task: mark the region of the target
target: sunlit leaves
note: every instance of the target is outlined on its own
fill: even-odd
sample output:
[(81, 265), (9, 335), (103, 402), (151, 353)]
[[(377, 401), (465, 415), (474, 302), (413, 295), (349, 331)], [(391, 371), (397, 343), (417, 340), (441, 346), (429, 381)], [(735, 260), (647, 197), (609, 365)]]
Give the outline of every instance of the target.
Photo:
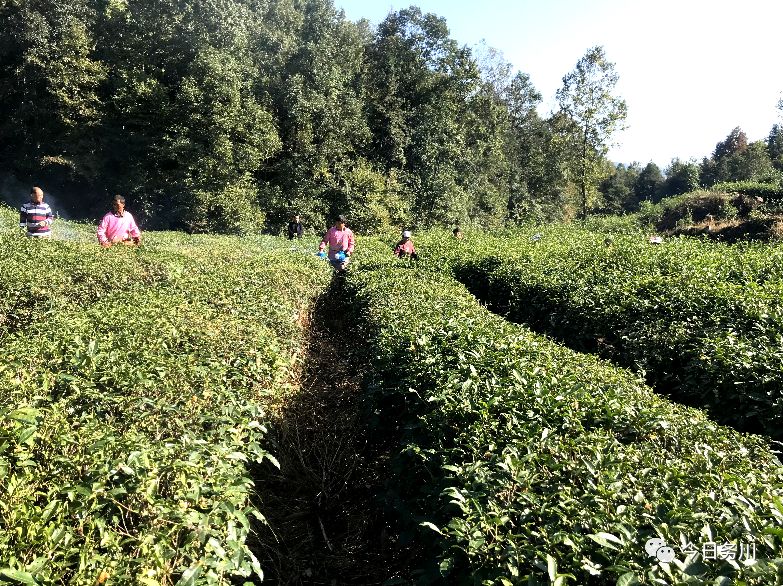
[[(263, 519), (263, 512), (251, 507), (250, 463), (266, 461), (279, 466), (268, 444), (264, 397), (288, 386), (302, 335), (297, 317), (311, 296), (327, 283), (330, 271), (305, 255), (295, 255), (272, 239), (248, 238), (239, 249), (234, 239), (161, 233), (149, 236), (142, 249), (101, 249), (91, 242), (29, 242), (14, 235), (0, 235), (3, 268), (0, 289), (9, 301), (0, 303), (0, 398), (0, 525), (16, 529), (0, 533), (0, 579), (49, 584), (64, 582), (150, 584), (227, 584), (236, 579), (263, 575), (247, 544), (251, 518)], [(38, 246), (34, 256), (48, 288), (42, 289), (30, 268), (31, 246)], [(11, 312), (23, 316), (23, 327), (6, 328)], [(27, 289), (12, 276), (27, 275)], [(271, 262), (258, 265), (259, 256)]]

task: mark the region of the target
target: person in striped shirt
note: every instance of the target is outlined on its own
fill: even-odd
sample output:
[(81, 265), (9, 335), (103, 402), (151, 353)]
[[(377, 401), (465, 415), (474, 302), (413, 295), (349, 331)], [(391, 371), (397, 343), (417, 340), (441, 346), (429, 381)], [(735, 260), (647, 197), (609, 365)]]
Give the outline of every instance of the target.
[(129, 212), (125, 210), (125, 198), (120, 195), (116, 195), (113, 199), (113, 211), (106, 214), (102, 219), (97, 230), (97, 238), (102, 247), (109, 247), (114, 244), (135, 245), (140, 244), (140, 239), (141, 233), (133, 217)]
[(43, 202), (44, 194), (40, 187), (34, 186), (31, 191), (30, 196), (31, 200), (21, 206), (20, 213), (20, 228), (26, 231), (27, 237), (40, 238), (50, 238), (53, 219), (52, 211), (49, 205)]

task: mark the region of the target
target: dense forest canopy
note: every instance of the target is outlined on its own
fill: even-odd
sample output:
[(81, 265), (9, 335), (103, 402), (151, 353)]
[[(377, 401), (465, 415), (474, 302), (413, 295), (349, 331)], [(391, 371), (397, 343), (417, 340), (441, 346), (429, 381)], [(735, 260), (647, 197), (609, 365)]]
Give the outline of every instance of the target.
[[(542, 98), (527, 75), (516, 71), (496, 50), (461, 46), (451, 37), (445, 20), (414, 7), (390, 13), (377, 27), (350, 21), (327, 0), (0, 0), (0, 179), (7, 187), (41, 183), (65, 213), (88, 218), (104, 207), (108, 195), (121, 192), (148, 227), (236, 233), (264, 229), (276, 232), (295, 211), (311, 226), (322, 227), (336, 212), (348, 214), (355, 229), (369, 231), (387, 226), (474, 223), (491, 228), (510, 222), (557, 219), (595, 211), (619, 212), (696, 185), (743, 179), (779, 182), (783, 161), (783, 130), (776, 124), (766, 141), (750, 143), (738, 128), (702, 163), (674, 161), (664, 174), (654, 165), (612, 165), (606, 158), (607, 146), (625, 118), (625, 103), (613, 93), (617, 75), (600, 47), (589, 48), (558, 93), (560, 109), (543, 118), (536, 109)], [(20, 190), (5, 188), (2, 194), (16, 204)]]

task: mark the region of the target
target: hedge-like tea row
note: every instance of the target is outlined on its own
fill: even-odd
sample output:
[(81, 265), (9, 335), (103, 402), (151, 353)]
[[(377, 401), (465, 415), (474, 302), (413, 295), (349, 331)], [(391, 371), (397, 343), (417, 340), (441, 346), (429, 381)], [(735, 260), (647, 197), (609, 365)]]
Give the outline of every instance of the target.
[(250, 506), (251, 483), (246, 464), (266, 458), (263, 397), (284, 387), (300, 350), (301, 331), (300, 312), (329, 279), (330, 271), (316, 260), (294, 255), (271, 240), (147, 235), (143, 249), (111, 248), (68, 242), (32, 242), (11, 233), (0, 236), (1, 287), (5, 293), (0, 310), (0, 540), (0, 580), (28, 584), (226, 584), (262, 571), (245, 543), (252, 518), (264, 515)]
[(686, 403), (710, 409), (721, 422), (783, 440), (783, 248), (766, 245), (735, 247), (681, 238), (656, 247), (636, 236), (617, 236), (607, 248), (601, 235), (573, 229), (551, 228), (537, 241), (519, 238), (485, 247), (471, 258), (455, 261), (458, 278), (469, 285), (474, 293), (501, 314), (566, 342), (572, 348), (601, 354), (625, 366), (643, 369), (652, 385)]
[(779, 202), (783, 199), (783, 187), (778, 184), (773, 184), (746, 181), (742, 182), (726, 182), (718, 183), (710, 188), (711, 191), (730, 192), (738, 193), (751, 196), (756, 196), (761, 197), (767, 200)]
[[(657, 396), (626, 371), (572, 351), (488, 312), (460, 285), (447, 277), (377, 262), (375, 270), (353, 271), (346, 278), (358, 312), (357, 339), (368, 339), (372, 375), (367, 384), (374, 437), (388, 444), (395, 455), (389, 478), (389, 501), (418, 528), (414, 537), (422, 547), (421, 583), (476, 584), (775, 584), (783, 574), (783, 473), (762, 441), (710, 422), (701, 411), (675, 405)], [(704, 560), (681, 553), (682, 539), (700, 548), (705, 542), (756, 544), (756, 563)], [(645, 543), (654, 536), (663, 539), (677, 551), (676, 563), (660, 563), (645, 552)]]

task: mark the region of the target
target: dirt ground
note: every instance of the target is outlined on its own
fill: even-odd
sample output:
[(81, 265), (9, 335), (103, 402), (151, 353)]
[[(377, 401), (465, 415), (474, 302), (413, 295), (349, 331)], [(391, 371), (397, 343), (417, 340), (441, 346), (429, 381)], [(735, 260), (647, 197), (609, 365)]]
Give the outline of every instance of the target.
[(273, 451), (281, 466), (280, 470), (266, 463), (254, 471), (258, 508), (266, 515), (268, 525), (258, 524), (250, 544), (266, 573), (264, 584), (297, 585), (380, 584), (403, 574), (405, 552), (397, 545), (391, 521), (386, 518), (382, 497), (384, 459), (372, 448), (363, 423), (361, 396), (361, 342), (351, 335), (340, 277), (336, 277), (331, 289), (316, 301), (304, 324), (309, 333), (297, 390), (277, 401), (271, 433)]

